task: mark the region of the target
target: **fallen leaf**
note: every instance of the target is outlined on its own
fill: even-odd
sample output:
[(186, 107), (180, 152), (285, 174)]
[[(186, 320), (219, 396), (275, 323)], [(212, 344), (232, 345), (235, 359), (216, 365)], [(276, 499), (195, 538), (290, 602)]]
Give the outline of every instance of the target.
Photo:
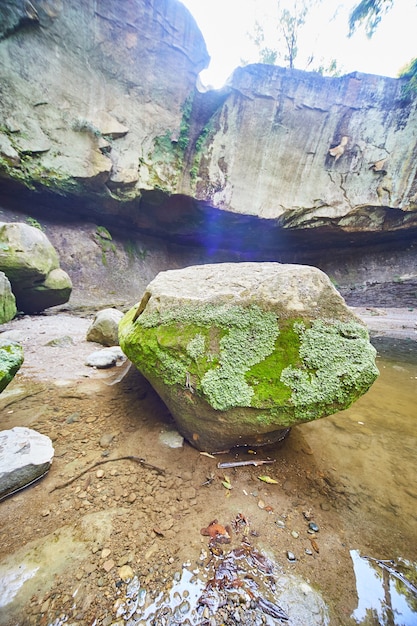
[(271, 484), (278, 484), (278, 481), (266, 475), (262, 475), (264, 476), (259, 476), (258, 479), (266, 483)]
[(313, 548), (316, 553), (319, 553), (319, 547), (317, 543), (314, 539), (310, 539), (311, 544)]
[(221, 482), (223, 483), (222, 484), (226, 489), (230, 490), (232, 489), (232, 485), (230, 483), (225, 480)]

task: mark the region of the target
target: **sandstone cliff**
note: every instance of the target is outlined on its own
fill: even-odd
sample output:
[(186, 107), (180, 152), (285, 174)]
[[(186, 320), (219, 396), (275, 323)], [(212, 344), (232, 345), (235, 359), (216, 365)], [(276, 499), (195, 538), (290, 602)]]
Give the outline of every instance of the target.
[(236, 70), (228, 85), (221, 90), (201, 93), (196, 88), (198, 73), (209, 63), (204, 41), (191, 15), (178, 0), (128, 0), (122, 3), (106, 0), (80, 4), (75, 0), (34, 0), (30, 2), (8, 0), (0, 5), (1, 26), (0, 181), (4, 202), (42, 206), (124, 224), (147, 233), (210, 249), (261, 250), (270, 255), (280, 251), (328, 246), (379, 243), (401, 236), (414, 239), (417, 227), (417, 100), (403, 98), (401, 80), (361, 74), (333, 78), (271, 66), (254, 65)]

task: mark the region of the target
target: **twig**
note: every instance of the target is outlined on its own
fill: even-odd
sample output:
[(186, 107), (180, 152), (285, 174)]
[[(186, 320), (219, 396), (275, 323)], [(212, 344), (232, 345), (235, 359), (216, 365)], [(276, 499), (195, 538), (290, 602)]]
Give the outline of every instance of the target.
[(56, 490), (61, 489), (71, 484), (81, 477), (86, 473), (90, 471), (96, 467), (104, 464), (110, 462), (118, 461), (123, 460), (131, 460), (136, 462), (149, 469), (157, 471), (158, 473), (165, 474), (165, 470), (163, 469), (148, 463), (143, 459), (139, 457), (128, 455), (130, 456), (123, 456), (119, 457), (100, 460), (96, 462), (90, 466), (86, 468), (72, 478), (65, 482), (55, 486), (51, 489), (49, 493), (51, 493)]
[(259, 460), (236, 461), (224, 462), (219, 462), (216, 467), (220, 469), (225, 468), (229, 468), (247, 466), (257, 466), (267, 464), (271, 464), (275, 462), (275, 460), (264, 460), (259, 459)]
[(372, 557), (366, 556), (362, 556), (361, 558), (377, 563), (381, 568), (386, 570), (389, 574), (401, 581), (407, 588), (415, 594), (417, 594), (417, 587), (405, 577), (402, 573), (397, 571), (394, 567), (387, 565), (388, 562), (394, 564), (394, 561), (390, 560), (388, 561), (384, 560), (380, 560)]

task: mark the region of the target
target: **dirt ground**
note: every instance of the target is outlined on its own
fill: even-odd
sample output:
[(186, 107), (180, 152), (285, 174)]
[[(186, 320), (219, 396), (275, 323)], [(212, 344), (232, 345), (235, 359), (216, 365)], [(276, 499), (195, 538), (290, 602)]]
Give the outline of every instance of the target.
[[(0, 626), (53, 624), (90, 625), (125, 624), (125, 620), (117, 616), (118, 601), (126, 591), (126, 567), (130, 567), (148, 593), (148, 602), (170, 586), (185, 562), (192, 569), (203, 568), (208, 552), (208, 539), (199, 532), (216, 518), (221, 525), (232, 525), (240, 514), (248, 521), (253, 545), (279, 563), (283, 573), (300, 577), (315, 589), (324, 590), (332, 626), (349, 626), (356, 603), (355, 584), (349, 551), (355, 540), (347, 521), (352, 504), (337, 481), (319, 465), (301, 427), (294, 428), (283, 446), (255, 451), (239, 450), (214, 458), (201, 454), (186, 442), (179, 448), (169, 448), (160, 436), (176, 429), (166, 408), (137, 370), (124, 364), (107, 370), (96, 370), (83, 364), (87, 355), (102, 347), (84, 340), (91, 319), (57, 311), (45, 315), (20, 317), (3, 327), (24, 345), (25, 361), (18, 375), (0, 397), (0, 429), (24, 425), (51, 437), (56, 452), (49, 474), (39, 482), (0, 503), (0, 562), (25, 564), (28, 579), (13, 601), (0, 608)], [(364, 310), (358, 311), (375, 331), (416, 339), (415, 312), (407, 310)], [(219, 461), (274, 459), (271, 465), (218, 469)], [(377, 539), (371, 536), (362, 539), (369, 548), (375, 547)], [(311, 519), (320, 529), (313, 535), (307, 531)], [(269, 485), (258, 478), (264, 474), (278, 482)], [(241, 538), (232, 531), (232, 545), (239, 545)], [(289, 562), (287, 552), (292, 552), (297, 560)], [(45, 345), (52, 339), (62, 339), (55, 345)], [(31, 568), (38, 573), (29, 579)]]

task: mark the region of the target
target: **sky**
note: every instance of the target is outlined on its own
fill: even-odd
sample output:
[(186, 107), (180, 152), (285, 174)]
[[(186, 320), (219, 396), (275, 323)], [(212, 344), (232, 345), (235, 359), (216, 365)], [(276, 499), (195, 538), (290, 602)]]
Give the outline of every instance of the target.
[[(348, 38), (348, 19), (352, 8), (360, 0), (323, 0), (310, 14), (305, 29), (299, 39), (299, 53), (295, 64), (298, 69), (307, 69), (307, 59), (314, 53), (314, 60), (308, 69), (329, 64), (332, 59), (337, 59), (337, 66), (343, 74), (356, 71), (395, 77), (400, 69), (417, 55), (417, 0), (394, 0), (394, 7), (384, 16), (372, 38), (367, 37), (363, 28), (358, 29), (352, 37)], [(220, 88), (236, 67), (243, 64), (242, 60), (252, 63), (259, 60), (258, 50), (247, 34), (254, 32), (254, 25), (257, 20), (262, 25), (270, 47), (274, 48), (277, 35), (277, 17), (276, 0), (181, 0), (193, 15), (204, 37), (211, 60), (209, 68), (200, 74), (203, 85)], [(295, 0), (287, 0), (292, 7)]]

